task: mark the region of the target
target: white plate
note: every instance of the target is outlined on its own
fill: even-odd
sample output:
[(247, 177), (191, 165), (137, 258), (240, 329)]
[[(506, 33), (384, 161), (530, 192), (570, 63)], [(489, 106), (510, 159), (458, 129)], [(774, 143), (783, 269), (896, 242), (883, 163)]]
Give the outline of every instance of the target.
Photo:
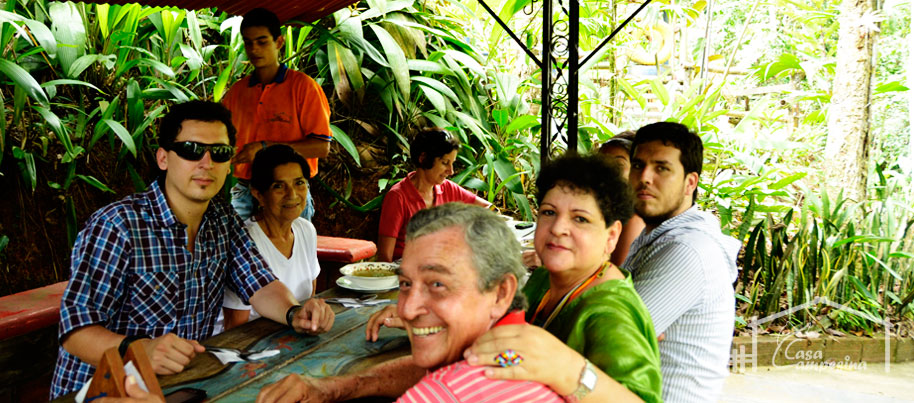
[(397, 286), (386, 288), (380, 288), (380, 289), (364, 287), (357, 286), (348, 281), (345, 277), (341, 277), (336, 280), (336, 284), (340, 287), (354, 291), (361, 292), (370, 293), (387, 291), (392, 290), (399, 287)]

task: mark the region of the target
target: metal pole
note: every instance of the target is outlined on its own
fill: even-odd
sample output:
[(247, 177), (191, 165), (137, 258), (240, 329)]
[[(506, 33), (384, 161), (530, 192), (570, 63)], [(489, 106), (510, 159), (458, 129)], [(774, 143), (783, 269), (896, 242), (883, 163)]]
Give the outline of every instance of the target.
[(578, 78), (579, 68), (578, 51), (579, 29), (579, 0), (569, 0), (569, 36), (567, 45), (569, 50), (567, 75), (568, 73), (567, 124), (566, 131), (568, 152), (577, 153), (578, 135)]
[(543, 39), (541, 73), (541, 107), (542, 111), (541, 122), (541, 164), (545, 164), (549, 159), (552, 136), (552, 79), (551, 75), (553, 66), (552, 50), (553, 52), (552, 35), (552, 0), (543, 0)]

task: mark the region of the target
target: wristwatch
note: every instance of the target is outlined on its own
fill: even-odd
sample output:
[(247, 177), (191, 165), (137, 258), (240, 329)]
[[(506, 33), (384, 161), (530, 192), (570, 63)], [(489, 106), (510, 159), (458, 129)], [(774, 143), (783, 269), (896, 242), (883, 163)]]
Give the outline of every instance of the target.
[(293, 322), (293, 320), (295, 316), (303, 307), (303, 306), (299, 304), (291, 306), (287, 311), (286, 314), (286, 319), (287, 323), (290, 328), (294, 329)]
[(592, 363), (585, 358), (585, 365), (581, 373), (578, 383), (578, 387), (572, 394), (564, 396), (565, 401), (571, 403), (575, 403), (593, 391), (596, 386), (597, 380), (597, 375), (596, 370)]

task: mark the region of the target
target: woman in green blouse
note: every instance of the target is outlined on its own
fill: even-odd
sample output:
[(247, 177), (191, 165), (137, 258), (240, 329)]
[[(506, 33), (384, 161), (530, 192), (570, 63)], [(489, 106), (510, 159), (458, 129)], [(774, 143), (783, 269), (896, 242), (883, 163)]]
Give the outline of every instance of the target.
[[(532, 324), (495, 327), (478, 340), (465, 354), (470, 364), (493, 366), (485, 371), (490, 378), (533, 380), (547, 385), (570, 401), (661, 401), (661, 379), (658, 347), (651, 319), (642, 301), (633, 288), (630, 274), (620, 270), (609, 261), (621, 231), (622, 221), (632, 216), (632, 192), (615, 165), (600, 155), (581, 156), (571, 155), (559, 158), (544, 166), (537, 180), (539, 210), (534, 245), (543, 266), (532, 273), (524, 289), (530, 305), (526, 320)], [(523, 358), (519, 364), (500, 368), (492, 358), (510, 349)]]

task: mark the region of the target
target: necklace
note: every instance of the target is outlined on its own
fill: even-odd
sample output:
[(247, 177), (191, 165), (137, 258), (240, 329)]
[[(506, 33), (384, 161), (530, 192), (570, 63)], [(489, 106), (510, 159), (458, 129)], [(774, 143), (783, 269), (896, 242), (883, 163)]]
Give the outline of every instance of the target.
[[(596, 279), (600, 278), (604, 275), (605, 271), (611, 264), (610, 262), (605, 262), (602, 266), (590, 276), (579, 283), (572, 289), (568, 291), (554, 308), (541, 327), (546, 328), (563, 308), (568, 303), (578, 296), (591, 283)], [(550, 288), (544, 295), (535, 311), (533, 318), (534, 318), (534, 323), (539, 316), (542, 309), (544, 308), (552, 290)]]

